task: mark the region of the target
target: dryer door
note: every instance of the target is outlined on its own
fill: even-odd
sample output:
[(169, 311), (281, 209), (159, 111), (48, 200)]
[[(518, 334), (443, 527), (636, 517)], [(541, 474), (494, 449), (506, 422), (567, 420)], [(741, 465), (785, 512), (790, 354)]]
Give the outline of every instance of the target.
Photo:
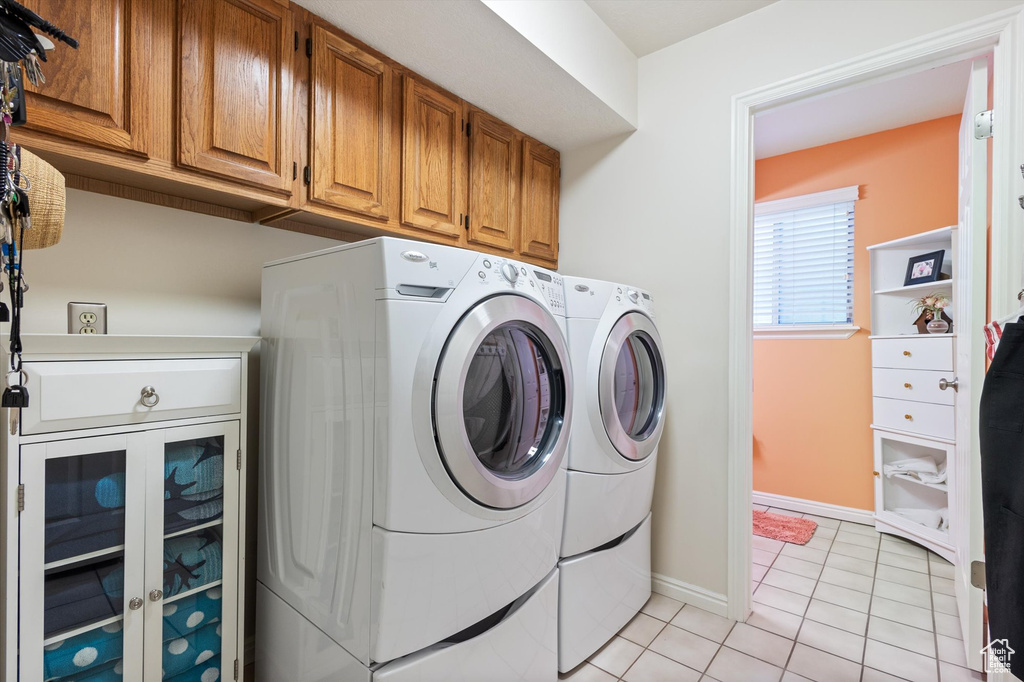
[(664, 419), (665, 374), (660, 337), (651, 319), (639, 312), (630, 312), (619, 319), (613, 327), (606, 341), (602, 357), (599, 380), (599, 399), (602, 418), (607, 435), (618, 452), (627, 459), (637, 461), (647, 458), (656, 448), (662, 432)]
[(441, 356), (435, 380), (433, 414), (435, 431), (445, 467), (457, 485), (476, 502), (493, 508), (508, 509), (528, 503), (543, 492), (557, 473), (567, 446), (571, 405), (571, 376), (565, 339), (554, 318), (536, 302), (518, 295), (499, 295), (479, 303), (464, 316), (452, 333)]

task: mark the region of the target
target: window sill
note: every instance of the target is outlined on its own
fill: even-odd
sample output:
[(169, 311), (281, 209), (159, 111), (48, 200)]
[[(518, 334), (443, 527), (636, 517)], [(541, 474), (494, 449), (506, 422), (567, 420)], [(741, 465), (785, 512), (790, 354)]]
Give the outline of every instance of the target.
[(860, 326), (829, 326), (807, 325), (795, 325), (791, 326), (767, 327), (753, 327), (753, 339), (848, 339), (860, 330)]

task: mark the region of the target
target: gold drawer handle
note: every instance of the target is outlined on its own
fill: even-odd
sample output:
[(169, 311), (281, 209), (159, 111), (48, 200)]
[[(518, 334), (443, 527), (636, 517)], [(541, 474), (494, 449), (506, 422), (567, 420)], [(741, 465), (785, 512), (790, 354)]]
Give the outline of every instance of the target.
[(876, 477), (880, 477), (880, 473), (877, 471), (873, 471), (873, 475)]
[(904, 388), (908, 389), (912, 389), (912, 384), (910, 383), (905, 383), (904, 386)]
[(903, 350), (903, 355), (906, 357), (911, 357), (911, 355), (912, 355), (910, 351), (905, 350), (904, 352)]
[(904, 416), (905, 420), (909, 421), (913, 421), (913, 419), (912, 415), (908, 414), (905, 414)]

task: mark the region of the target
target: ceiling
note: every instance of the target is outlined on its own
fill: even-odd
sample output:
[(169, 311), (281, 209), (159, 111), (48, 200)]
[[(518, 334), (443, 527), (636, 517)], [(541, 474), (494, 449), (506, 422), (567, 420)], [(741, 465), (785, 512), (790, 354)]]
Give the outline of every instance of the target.
[(771, 4), (776, 0), (584, 0), (638, 58)]
[(964, 61), (836, 93), (798, 102), (761, 113), (755, 117), (755, 157), (760, 159), (836, 142), (959, 113), (963, 110), (970, 70), (970, 62)]

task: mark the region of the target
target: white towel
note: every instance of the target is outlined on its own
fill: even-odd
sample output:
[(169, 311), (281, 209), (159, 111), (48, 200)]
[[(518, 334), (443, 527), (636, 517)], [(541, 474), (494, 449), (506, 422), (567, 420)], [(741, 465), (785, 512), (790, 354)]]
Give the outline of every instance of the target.
[(896, 473), (933, 474), (938, 474), (938, 467), (933, 457), (923, 456), (922, 457), (910, 458), (893, 462), (883, 465), (883, 470), (886, 476), (889, 477)]
[(893, 513), (932, 529), (940, 529), (943, 525), (943, 518), (942, 513), (938, 510), (930, 510), (915, 508), (894, 508)]
[(947, 506), (938, 510), (942, 520), (941, 529), (944, 530), (948, 530), (949, 526), (949, 510)]

